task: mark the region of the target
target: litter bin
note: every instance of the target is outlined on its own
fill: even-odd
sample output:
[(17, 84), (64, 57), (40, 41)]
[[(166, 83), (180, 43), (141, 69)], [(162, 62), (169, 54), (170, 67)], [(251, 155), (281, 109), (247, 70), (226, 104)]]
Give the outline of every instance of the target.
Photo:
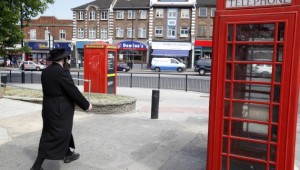
[(1, 87), (6, 87), (7, 79), (7, 74), (1, 74)]

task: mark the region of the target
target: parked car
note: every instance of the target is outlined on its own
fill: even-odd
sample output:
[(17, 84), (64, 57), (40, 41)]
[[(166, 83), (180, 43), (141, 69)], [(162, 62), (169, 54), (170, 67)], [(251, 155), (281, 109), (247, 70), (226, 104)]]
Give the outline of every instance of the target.
[(126, 72), (130, 70), (129, 66), (127, 64), (123, 63), (122, 64), (118, 64), (117, 67), (117, 71), (119, 71)]
[(268, 75), (272, 74), (272, 65), (270, 64), (253, 64), (253, 70), (255, 74), (262, 75)]
[(185, 70), (186, 70), (186, 65), (183, 63), (174, 58), (153, 58), (151, 64), (151, 70), (154, 70), (155, 72), (166, 71), (176, 71), (181, 72)]
[(204, 76), (207, 72), (211, 72), (211, 59), (200, 59), (196, 61), (194, 69), (195, 72), (199, 72), (199, 75)]
[(31, 61), (24, 61), (20, 64), (19, 69), (24, 70), (38, 70), (36, 71), (42, 70), (46, 68), (46, 65), (44, 65)]

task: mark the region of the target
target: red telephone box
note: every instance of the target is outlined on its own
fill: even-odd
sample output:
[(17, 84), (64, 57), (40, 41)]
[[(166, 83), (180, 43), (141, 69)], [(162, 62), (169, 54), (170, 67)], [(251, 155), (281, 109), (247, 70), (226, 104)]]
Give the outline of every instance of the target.
[(207, 170), (294, 170), (296, 131), (298, 104), (300, 65), (300, 0), (217, 0), (217, 7), (214, 24), (213, 51), (210, 102), (207, 166)]
[[(117, 57), (116, 59), (117, 50), (116, 46), (111, 45), (107, 45), (109, 44), (103, 42), (103, 43), (86, 44), (84, 47), (84, 79), (89, 80), (91, 80), (91, 92), (97, 93), (101, 93), (116, 94), (116, 75)], [(84, 82), (84, 91), (87, 92), (89, 91), (89, 86), (88, 82)]]

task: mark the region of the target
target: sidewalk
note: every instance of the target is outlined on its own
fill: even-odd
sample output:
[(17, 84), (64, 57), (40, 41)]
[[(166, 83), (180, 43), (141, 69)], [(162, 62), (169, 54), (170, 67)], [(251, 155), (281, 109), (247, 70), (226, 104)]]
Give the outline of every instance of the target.
[[(145, 170), (205, 170), (207, 144), (208, 116), (209, 94), (204, 93), (188, 92), (177, 90), (160, 90), (159, 119), (156, 120), (150, 119), (151, 109), (151, 101), (152, 89), (132, 88), (117, 87), (117, 95), (123, 95), (132, 96), (137, 98), (136, 111), (111, 115), (98, 115), (90, 113), (76, 111), (75, 116), (73, 130), (77, 150), (81, 155), (80, 159), (69, 164), (65, 164), (61, 161), (54, 161), (46, 160), (43, 166), (44, 170), (69, 170), (73, 169), (80, 170)], [(0, 169), (9, 170), (20, 170), (29, 169), (35, 159), (37, 152), (38, 144), (42, 126), (41, 121), (41, 105), (6, 99), (0, 99), (0, 158), (1, 160)], [(298, 136), (297, 136), (295, 164), (299, 167), (300, 159), (300, 141)], [(40, 84), (18, 84), (18, 86), (25, 86), (37, 89), (41, 89)], [(300, 132), (300, 126), (298, 125), (297, 135)]]

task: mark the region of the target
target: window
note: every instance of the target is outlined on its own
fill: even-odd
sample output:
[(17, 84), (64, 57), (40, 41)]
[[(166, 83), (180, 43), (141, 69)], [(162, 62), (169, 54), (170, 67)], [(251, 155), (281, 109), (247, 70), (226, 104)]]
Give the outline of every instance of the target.
[(49, 35), (50, 31), (49, 30), (45, 30), (45, 40), (49, 40)]
[(78, 14), (78, 20), (83, 20), (84, 16), (84, 15), (83, 11), (79, 11)]
[(89, 39), (95, 39), (96, 37), (96, 30), (93, 28), (89, 28)]
[(176, 25), (176, 20), (168, 20), (168, 25)]
[(211, 17), (215, 17), (215, 14), (216, 8), (211, 8)]
[(135, 11), (133, 10), (128, 10), (128, 19), (135, 19)]
[(155, 36), (158, 37), (163, 37), (163, 26), (156, 26), (155, 29)]
[(106, 11), (101, 11), (101, 20), (107, 20), (108, 18), (108, 12)]
[(124, 36), (124, 29), (122, 28), (116, 28), (116, 37), (119, 38), (123, 38)]
[(175, 26), (168, 26), (167, 31), (167, 37), (170, 38), (176, 38), (175, 35), (176, 37), (176, 33)]
[(163, 18), (164, 16), (164, 9), (156, 9), (155, 17), (158, 18)]
[(188, 37), (189, 30), (188, 27), (181, 27), (180, 32), (180, 37)]
[(181, 9), (181, 18), (189, 18), (189, 9)]
[(80, 38), (84, 38), (84, 32), (82, 28), (78, 28), (78, 36), (76, 37)]
[(168, 18), (176, 18), (177, 14), (177, 13), (176, 9), (169, 9), (168, 12)]
[(146, 10), (142, 10), (138, 11), (140, 12), (140, 19), (147, 19), (147, 15)]
[(60, 30), (60, 40), (66, 40), (66, 30)]
[(138, 37), (141, 38), (146, 38), (146, 28), (139, 28), (138, 33)]
[(96, 11), (90, 11), (89, 14), (89, 20), (95, 20), (96, 18)]
[(206, 29), (207, 29), (205, 25), (201, 25), (199, 26), (198, 35), (201, 36), (206, 36)]
[(117, 14), (116, 19), (124, 19), (124, 11), (122, 9), (121, 11), (117, 11)]
[(32, 40), (36, 40), (36, 29), (30, 29), (30, 39)]
[(127, 38), (134, 38), (135, 36), (135, 30), (133, 27), (133, 31), (131, 27), (129, 28), (127, 28)]
[(199, 10), (199, 16), (202, 17), (206, 17), (207, 15), (207, 8), (205, 7), (200, 7)]
[(108, 35), (108, 32), (106, 28), (102, 28), (101, 31), (101, 39), (107, 39)]

